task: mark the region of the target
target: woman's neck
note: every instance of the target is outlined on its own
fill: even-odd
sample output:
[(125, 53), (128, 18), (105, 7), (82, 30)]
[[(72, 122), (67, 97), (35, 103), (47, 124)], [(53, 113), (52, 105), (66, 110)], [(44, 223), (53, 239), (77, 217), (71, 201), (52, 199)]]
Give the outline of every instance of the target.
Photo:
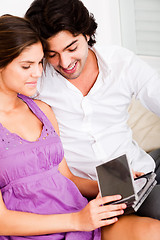
[(9, 112), (15, 109), (19, 106), (20, 102), (20, 100), (17, 95), (16, 93), (9, 94), (1, 92), (0, 93), (0, 109), (1, 113), (2, 111), (7, 113), (8, 112)]

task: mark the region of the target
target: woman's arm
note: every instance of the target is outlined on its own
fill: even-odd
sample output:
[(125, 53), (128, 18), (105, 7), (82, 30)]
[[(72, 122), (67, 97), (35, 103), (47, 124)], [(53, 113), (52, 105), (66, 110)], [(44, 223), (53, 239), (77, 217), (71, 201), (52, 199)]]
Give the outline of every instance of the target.
[[(8, 210), (4, 204), (1, 192), (0, 193), (0, 236), (6, 235), (11, 236), (11, 235), (18, 236), (43, 235), (61, 232), (80, 231), (90, 231), (100, 227), (108, 225), (113, 223), (118, 220), (117, 216), (123, 214), (123, 210), (127, 206), (124, 204), (112, 205), (103, 205), (113, 201), (119, 200), (120, 196), (97, 197), (97, 198), (89, 202), (81, 211), (73, 213), (65, 214), (59, 214), (45, 215), (16, 211)], [(73, 176), (68, 167), (64, 159), (60, 166), (60, 170), (64, 175), (69, 177), (74, 180), (76, 184), (80, 186), (81, 190), (85, 192), (85, 184), (78, 184), (78, 178)], [(40, 103), (42, 111), (44, 111), (49, 118), (58, 133), (58, 125), (54, 115), (51, 109), (45, 104)], [(97, 186), (95, 182), (92, 182), (93, 186)], [(89, 182), (89, 180), (85, 180)]]
[(74, 228), (74, 223), (72, 218), (73, 218), (72, 214), (52, 215), (42, 215), (30, 213), (24, 213), (24, 212), (8, 210), (5, 205), (2, 198), (1, 191), (0, 194), (0, 235), (14, 235), (23, 236), (36, 235), (40, 235), (49, 234), (57, 232), (72, 231)]
[(120, 199), (120, 196), (114, 196), (94, 199), (87, 204), (85, 208), (80, 211), (75, 213), (63, 214), (43, 215), (31, 213), (28, 213), (17, 211), (8, 210), (5, 205), (2, 198), (1, 191), (0, 194), (0, 236), (23, 236), (38, 235), (42, 235), (56, 233), (60, 232), (81, 231), (90, 231), (103, 226), (109, 225), (117, 221), (118, 219), (116, 216), (123, 214), (123, 209), (125, 209), (125, 204), (113, 205), (109, 205), (103, 206), (103, 204)]
[[(98, 189), (98, 185), (97, 181), (95, 181), (79, 177), (76, 176), (72, 174), (68, 167), (67, 163), (66, 162), (64, 158), (63, 160), (59, 166), (59, 170), (61, 173), (63, 175), (73, 181), (76, 185), (82, 194), (84, 196), (91, 199), (95, 198), (97, 195), (99, 190)], [(38, 100), (35, 100), (35, 101), (41, 109), (46, 115), (51, 122), (57, 133), (59, 134), (59, 130), (57, 121), (55, 116), (50, 106), (43, 102)]]
[(34, 100), (35, 102), (44, 113), (47, 117), (49, 119), (58, 135), (59, 135), (59, 129), (57, 121), (54, 113), (51, 107), (47, 104), (39, 100)]

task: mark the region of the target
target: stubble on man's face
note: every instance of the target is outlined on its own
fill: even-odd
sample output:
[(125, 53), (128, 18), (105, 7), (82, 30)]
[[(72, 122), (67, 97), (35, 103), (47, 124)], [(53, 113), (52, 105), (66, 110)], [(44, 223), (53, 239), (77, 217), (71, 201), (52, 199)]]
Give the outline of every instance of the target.
[(57, 72), (67, 79), (71, 80), (74, 79), (78, 78), (81, 74), (85, 66), (88, 55), (88, 44), (86, 38), (81, 34), (75, 37), (70, 32), (66, 31), (63, 31), (48, 39), (49, 50), (48, 53), (48, 58), (47, 58), (50, 64), (54, 67)]

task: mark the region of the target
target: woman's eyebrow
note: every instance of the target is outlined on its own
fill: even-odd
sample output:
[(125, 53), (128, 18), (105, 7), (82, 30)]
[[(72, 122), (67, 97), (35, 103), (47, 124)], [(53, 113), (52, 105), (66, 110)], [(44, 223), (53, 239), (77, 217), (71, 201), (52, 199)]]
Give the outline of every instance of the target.
[(24, 61), (20, 61), (20, 63), (35, 63), (33, 61), (27, 60), (22, 60)]

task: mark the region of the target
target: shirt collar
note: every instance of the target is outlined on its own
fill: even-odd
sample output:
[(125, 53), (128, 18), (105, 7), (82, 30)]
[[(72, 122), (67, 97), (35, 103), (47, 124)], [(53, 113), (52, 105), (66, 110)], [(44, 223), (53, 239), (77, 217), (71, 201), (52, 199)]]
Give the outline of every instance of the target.
[(90, 48), (95, 54), (97, 58), (99, 70), (99, 74), (102, 74), (102, 78), (104, 82), (110, 74), (111, 73), (111, 69), (108, 62), (106, 62), (106, 59), (105, 61), (102, 55), (103, 51), (100, 46), (98, 46)]
[[(95, 54), (98, 62), (99, 72), (99, 74), (97, 80), (101, 78), (104, 83), (106, 79), (107, 79), (111, 72), (111, 69), (108, 62), (106, 62), (106, 59), (105, 61), (102, 55), (103, 51), (100, 46), (95, 46), (97, 47), (89, 47)], [(53, 78), (55, 75), (56, 79), (57, 77), (66, 84), (67, 87), (72, 88), (72, 90), (77, 91), (78, 89), (66, 79), (53, 68), (51, 64), (47, 63), (49, 64), (47, 64), (50, 69), (50, 72)]]

